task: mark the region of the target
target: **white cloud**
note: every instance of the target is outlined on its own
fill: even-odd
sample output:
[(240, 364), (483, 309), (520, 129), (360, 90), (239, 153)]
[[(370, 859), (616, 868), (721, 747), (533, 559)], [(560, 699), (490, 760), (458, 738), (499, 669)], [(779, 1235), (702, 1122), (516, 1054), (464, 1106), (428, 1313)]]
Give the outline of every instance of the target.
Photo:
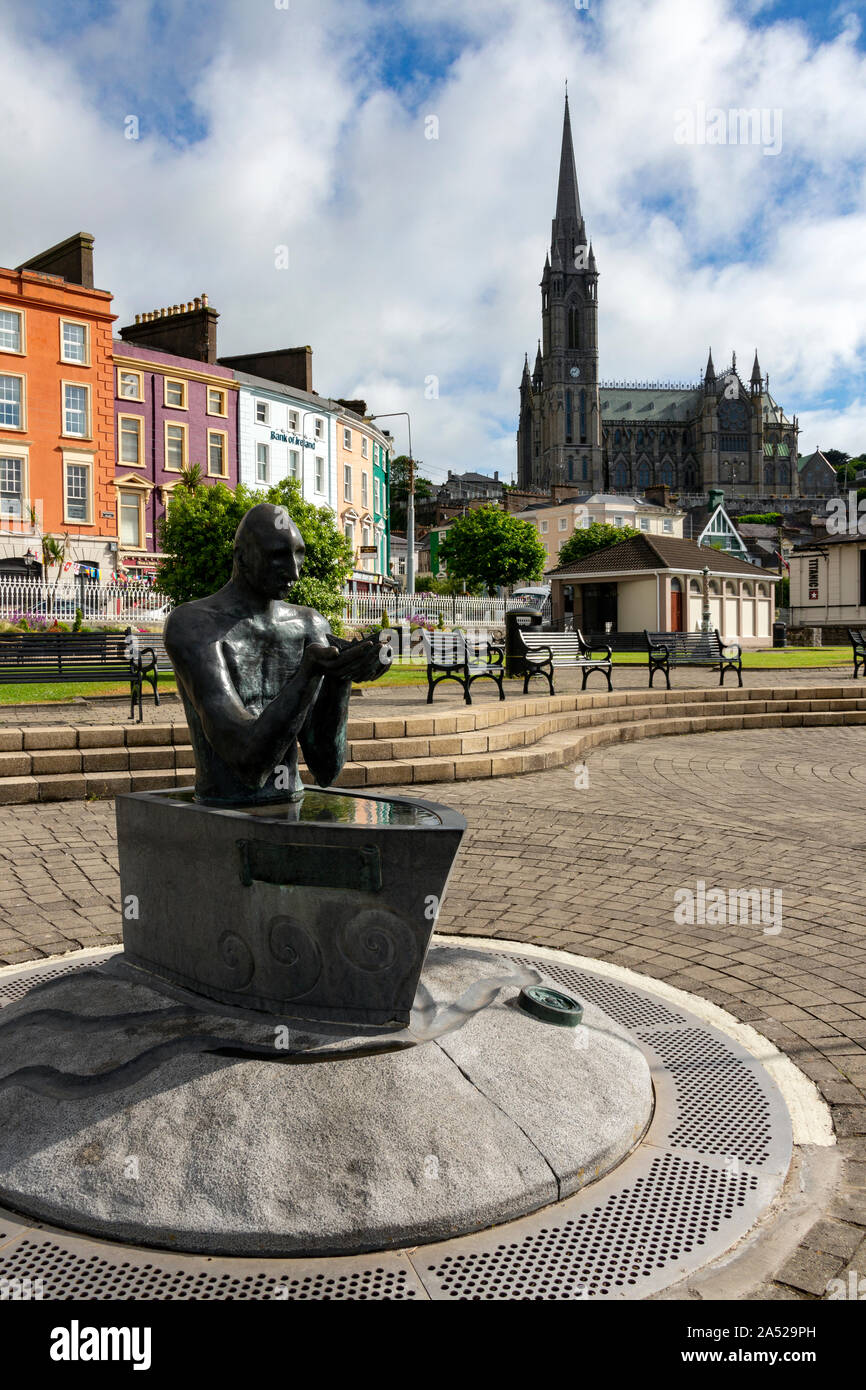
[[(860, 404), (828, 411), (820, 399), (841, 373), (856, 381), (866, 349), (866, 281), (860, 249), (866, 239), (866, 63), (850, 26), (816, 50), (798, 24), (750, 27), (747, 14), (726, 14), (714, 0), (619, 0), (581, 13), (565, 0), (410, 1), (390, 8), (354, 0), (291, 0), (291, 10), (216, 0), (191, 33), (189, 5), (169, 4), (166, 49), (147, 23), (147, 6), (122, 6), (98, 30), (48, 48), (35, 40), (21, 17), (0, 48), (0, 174), (8, 208), (0, 260), (14, 264), (82, 226), (96, 234), (97, 282), (113, 290), (121, 324), (138, 312), (207, 291), (219, 311), (222, 353), (311, 342), (319, 391), (366, 398), (374, 411), (412, 409), (414, 450), (439, 476), (450, 468), (514, 469), (518, 385), (525, 349), (532, 360), (540, 324), (539, 277), (554, 205), (564, 78), (568, 75), (582, 200), (599, 262), (601, 371), (605, 377), (696, 377), (711, 341), (718, 366), (735, 346), (744, 364), (756, 344), (776, 396), (804, 422), (802, 445), (861, 449), (866, 439)], [(758, 147), (675, 144), (675, 112), (699, 106), (782, 108), (782, 153), (767, 158)], [(401, 51), (423, 64), (457, 54), (435, 82), (409, 71), (399, 91), (380, 86), (382, 69)], [(169, 112), (178, 95), (190, 101), (206, 125), (203, 140), (171, 138)], [(140, 142), (124, 140), (122, 120), (141, 91), (149, 95)], [(274, 269), (274, 250), (289, 245), (289, 270)], [(439, 399), (425, 400), (425, 378), (439, 377)], [(439, 118), (438, 140), (424, 139), (428, 115)]]

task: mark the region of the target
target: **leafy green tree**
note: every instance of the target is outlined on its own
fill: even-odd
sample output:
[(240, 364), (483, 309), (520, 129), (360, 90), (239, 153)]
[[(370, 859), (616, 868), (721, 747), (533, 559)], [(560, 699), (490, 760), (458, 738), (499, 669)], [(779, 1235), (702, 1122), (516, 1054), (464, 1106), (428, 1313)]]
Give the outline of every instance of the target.
[(260, 498), (241, 485), (234, 492), (223, 483), (187, 485), (182, 480), (173, 490), (165, 515), (158, 521), (158, 535), (163, 557), (158, 568), (157, 586), (176, 604), (198, 599), (216, 591), (226, 583), (231, 573), (233, 536), (244, 514)]
[(353, 548), (339, 529), (334, 514), (326, 507), (318, 507), (302, 498), (299, 481), (286, 477), (268, 491), (265, 500), (285, 507), (300, 531), (306, 546), (303, 573), (287, 594), (290, 601), (314, 607), (334, 624), (342, 612), (342, 592), (353, 568)]
[(771, 512), (769, 513), (762, 513), (744, 514), (737, 516), (734, 520), (735, 526), (741, 523), (750, 524), (760, 524), (774, 526), (778, 526), (782, 524), (784, 516), (780, 513)]
[[(409, 456), (401, 455), (391, 459), (389, 471), (389, 497), (391, 528), (404, 532), (406, 526), (407, 504), (409, 485)], [(433, 485), (430, 480), (420, 475), (418, 461), (416, 461), (414, 486), (415, 504), (429, 500), (433, 494)]]
[(468, 595), (473, 597), (482, 595), (484, 586), (479, 583), (473, 583), (447, 572), (439, 578), (439, 592), (445, 596), (456, 597)]
[(206, 596), (223, 586), (231, 576), (233, 538), (244, 513), (264, 500), (285, 507), (302, 534), (306, 547), (303, 574), (285, 595), (290, 601), (314, 607), (337, 625), (342, 611), (342, 590), (352, 567), (352, 548), (338, 529), (333, 513), (303, 500), (297, 479), (284, 479), (263, 495), (240, 485), (233, 491), (221, 483), (210, 485), (192, 479), (174, 488), (166, 514), (159, 521), (159, 539), (164, 555), (159, 567), (157, 582), (161, 591), (177, 604)]
[(826, 449), (822, 451), (825, 457), (838, 474), (840, 470), (844, 470), (846, 465), (850, 459), (850, 455), (844, 451), (836, 449)]
[(632, 537), (641, 536), (641, 531), (629, 526), (618, 527), (602, 523), (592, 523), (588, 528), (575, 530), (559, 550), (558, 565), (573, 563), (598, 550), (604, 549)]
[(493, 506), (486, 506), (469, 511), (452, 523), (440, 547), (439, 553), (446, 562), (451, 576), (470, 585), (482, 585), (492, 596), (497, 587), (540, 578), (546, 564), (546, 552), (532, 523), (519, 520)]

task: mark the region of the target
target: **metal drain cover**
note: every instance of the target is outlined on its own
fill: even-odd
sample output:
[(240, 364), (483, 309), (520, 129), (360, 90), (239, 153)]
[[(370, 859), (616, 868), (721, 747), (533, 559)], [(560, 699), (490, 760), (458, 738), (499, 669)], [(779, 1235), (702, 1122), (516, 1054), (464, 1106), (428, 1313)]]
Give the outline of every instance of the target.
[[(569, 963), (568, 955), (542, 961), (510, 950), (513, 960), (538, 967), (570, 997), (586, 998), (631, 1032), (652, 1063), (657, 1112), (640, 1148), (605, 1178), (550, 1208), (479, 1234), (404, 1251), (331, 1259), (231, 1259), (150, 1251), (77, 1236), (0, 1211), (0, 1298), (20, 1298), (25, 1284), (46, 1300), (96, 1299), (221, 1300), (439, 1300), (640, 1299), (665, 1288), (726, 1251), (751, 1228), (782, 1187), (793, 1151), (789, 1115), (775, 1083), (758, 1061), (727, 1036), (673, 1005)], [(85, 959), (27, 968), (0, 977), (0, 1007), (43, 981), (94, 963), (90, 952)]]

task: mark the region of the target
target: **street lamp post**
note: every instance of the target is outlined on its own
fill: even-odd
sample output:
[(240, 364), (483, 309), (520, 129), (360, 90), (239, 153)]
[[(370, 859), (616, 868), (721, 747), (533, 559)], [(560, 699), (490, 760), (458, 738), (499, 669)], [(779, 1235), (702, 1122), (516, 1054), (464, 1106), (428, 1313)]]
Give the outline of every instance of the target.
[(710, 627), (711, 615), (709, 593), (709, 566), (704, 566), (702, 572), (702, 632), (706, 634), (710, 633)]
[(375, 414), (368, 417), (372, 420), (387, 418), (405, 417), (407, 421), (409, 448), (409, 475), (408, 484), (406, 534), (407, 544), (406, 573), (406, 592), (413, 595), (415, 591), (414, 549), (414, 460), (412, 451), (411, 428), (411, 419), (408, 411)]

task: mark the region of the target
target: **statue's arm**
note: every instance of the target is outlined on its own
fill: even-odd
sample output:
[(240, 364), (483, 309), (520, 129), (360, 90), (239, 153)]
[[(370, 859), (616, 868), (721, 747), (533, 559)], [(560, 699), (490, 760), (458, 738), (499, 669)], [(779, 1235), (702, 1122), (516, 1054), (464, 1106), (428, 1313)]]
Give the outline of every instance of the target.
[[(328, 673), (324, 675), (319, 691), (299, 732), (298, 739), (306, 763), (318, 786), (329, 786), (337, 779), (346, 759), (346, 727), (353, 677)], [(311, 639), (318, 643), (328, 642), (339, 649), (350, 646), (331, 634), (330, 624), (317, 614), (311, 632)]]
[(323, 678), (315, 668), (312, 655), (305, 652), (298, 670), (285, 684), (274, 700), (257, 717), (245, 709), (235, 690), (218, 640), (190, 642), (182, 631), (166, 630), (166, 646), (178, 676), (201, 721), (203, 732), (218, 756), (247, 785), (258, 788), (283, 761), (287, 748), (297, 736), (315, 702)]

